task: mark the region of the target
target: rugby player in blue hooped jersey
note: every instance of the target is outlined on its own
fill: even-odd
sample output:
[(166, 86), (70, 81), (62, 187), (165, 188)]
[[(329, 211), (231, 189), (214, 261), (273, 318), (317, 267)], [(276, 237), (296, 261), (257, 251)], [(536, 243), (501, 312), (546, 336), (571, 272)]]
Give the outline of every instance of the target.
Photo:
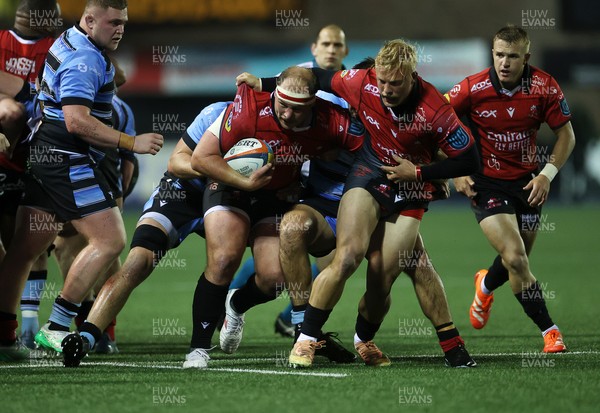
[[(17, 212), (15, 235), (0, 268), (0, 330), (16, 329), (15, 315), (23, 285), (34, 260), (49, 247), (64, 222), (70, 222), (89, 242), (73, 262), (65, 281), (64, 287), (54, 303), (49, 321), (38, 333), (35, 340), (41, 347), (62, 353), (61, 342), (68, 332), (82, 300), (99, 277), (121, 252), (126, 239), (123, 221), (102, 173), (93, 167), (90, 155), (90, 145), (124, 148), (139, 153), (157, 154), (163, 144), (163, 136), (152, 133), (130, 136), (113, 129), (111, 104), (114, 93), (114, 69), (105, 53), (116, 49), (123, 36), (127, 17), (127, 0), (88, 0), (79, 23), (66, 31), (51, 46), (46, 60), (39, 99), (43, 107), (43, 120), (32, 138), (25, 195)], [(2, 343), (6, 349), (11, 343)]]
[[(63, 343), (63, 353), (66, 366), (77, 366), (86, 353), (90, 351), (101, 337), (104, 330), (122, 309), (132, 291), (151, 274), (168, 250), (178, 247), (187, 236), (195, 232), (203, 237), (203, 201), (205, 182), (200, 173), (191, 169), (190, 161), (193, 151), (207, 128), (215, 121), (230, 102), (214, 103), (203, 109), (188, 128), (174, 149), (169, 160), (168, 169), (145, 205), (132, 239), (129, 253), (121, 269), (109, 278), (100, 291), (86, 320), (79, 329), (79, 333), (73, 333), (66, 337)], [(190, 348), (184, 367), (206, 367), (208, 356), (205, 351), (198, 351), (205, 347), (198, 336), (199, 326), (206, 321), (198, 318), (198, 310), (204, 304), (194, 294), (193, 312), (193, 330)], [(196, 291), (202, 285), (199, 281)]]

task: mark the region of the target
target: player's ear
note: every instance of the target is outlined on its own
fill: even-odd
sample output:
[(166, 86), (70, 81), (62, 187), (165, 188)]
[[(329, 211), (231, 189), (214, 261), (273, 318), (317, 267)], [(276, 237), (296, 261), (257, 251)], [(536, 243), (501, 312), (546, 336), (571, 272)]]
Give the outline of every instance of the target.
[(349, 48), (346, 44), (345, 49), (345, 50), (344, 57), (346, 57), (349, 53)]
[(92, 29), (94, 25), (94, 20), (95, 22), (94, 16), (90, 13), (89, 13), (85, 15), (84, 19), (86, 24), (89, 29)]
[(531, 55), (530, 53), (526, 53), (524, 56), (524, 64), (527, 64)]
[(316, 53), (317, 45), (314, 41), (311, 45), (311, 51), (312, 55), (316, 58)]

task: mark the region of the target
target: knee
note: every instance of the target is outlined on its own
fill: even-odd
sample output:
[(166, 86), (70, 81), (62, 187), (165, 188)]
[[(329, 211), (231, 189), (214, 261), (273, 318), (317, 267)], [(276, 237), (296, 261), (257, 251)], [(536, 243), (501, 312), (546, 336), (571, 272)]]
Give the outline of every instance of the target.
[(313, 219), (300, 212), (294, 211), (285, 214), (280, 225), (279, 233), (282, 252), (288, 252), (292, 251), (300, 246), (306, 245), (307, 240), (314, 225)]
[(118, 277), (120, 275), (123, 280), (133, 288), (142, 283), (152, 272), (157, 263), (154, 258), (153, 252), (144, 248), (136, 247), (131, 250), (126, 260), (121, 269), (117, 274)]
[(282, 273), (275, 271), (257, 271), (257, 275), (255, 279), (255, 283), (260, 290), (267, 294), (274, 295), (282, 290), (282, 286), (286, 284)]
[(114, 234), (110, 239), (104, 240), (108, 242), (103, 242), (102, 245), (103, 250), (106, 254), (115, 258), (119, 256), (125, 247), (126, 243), (126, 238), (124, 232), (119, 234)]
[(336, 265), (341, 278), (346, 279), (350, 277), (358, 267), (364, 257), (364, 252), (360, 248), (352, 247), (348, 247), (346, 248), (338, 249), (335, 256), (333, 265)]
[(528, 258), (525, 251), (507, 251), (502, 254), (503, 265), (508, 269), (510, 273), (517, 275), (521, 274), (528, 270)]
[(221, 279), (231, 279), (239, 266), (241, 259), (241, 257), (236, 253), (226, 249), (218, 249), (218, 250), (211, 252), (207, 263), (207, 270), (214, 278)]

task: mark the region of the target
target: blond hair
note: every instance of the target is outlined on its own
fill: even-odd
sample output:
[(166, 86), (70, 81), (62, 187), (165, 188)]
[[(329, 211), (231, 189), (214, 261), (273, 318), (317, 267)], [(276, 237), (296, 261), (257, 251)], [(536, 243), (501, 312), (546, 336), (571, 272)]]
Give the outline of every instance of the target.
[(396, 39), (385, 42), (383, 46), (378, 53), (375, 59), (375, 66), (389, 71), (398, 71), (405, 76), (416, 71), (417, 61), (417, 55), (415, 47), (402, 39)]

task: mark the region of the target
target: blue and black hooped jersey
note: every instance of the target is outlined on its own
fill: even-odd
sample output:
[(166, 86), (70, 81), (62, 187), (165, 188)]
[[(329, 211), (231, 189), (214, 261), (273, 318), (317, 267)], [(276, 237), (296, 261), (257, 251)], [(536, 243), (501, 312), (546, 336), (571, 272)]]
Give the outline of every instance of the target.
[(104, 52), (77, 24), (65, 32), (54, 42), (49, 51), (46, 59), (40, 90), (38, 97), (43, 107), (43, 122), (61, 125), (65, 128), (65, 135), (53, 137), (43, 133), (40, 138), (60, 149), (75, 151), (81, 153), (87, 152), (89, 145), (78, 137), (67, 132), (64, 122), (64, 114), (61, 106), (70, 105), (81, 105), (90, 108), (91, 115), (107, 125), (112, 127), (112, 103), (115, 90), (114, 79), (114, 67)]
[[(205, 131), (210, 127), (228, 105), (234, 102), (228, 101), (230, 102), (216, 102), (204, 108), (197, 116), (187, 129), (182, 138), (188, 147), (193, 151), (197, 145)], [(205, 185), (205, 179), (192, 179), (186, 181), (198, 189), (203, 190)]]

